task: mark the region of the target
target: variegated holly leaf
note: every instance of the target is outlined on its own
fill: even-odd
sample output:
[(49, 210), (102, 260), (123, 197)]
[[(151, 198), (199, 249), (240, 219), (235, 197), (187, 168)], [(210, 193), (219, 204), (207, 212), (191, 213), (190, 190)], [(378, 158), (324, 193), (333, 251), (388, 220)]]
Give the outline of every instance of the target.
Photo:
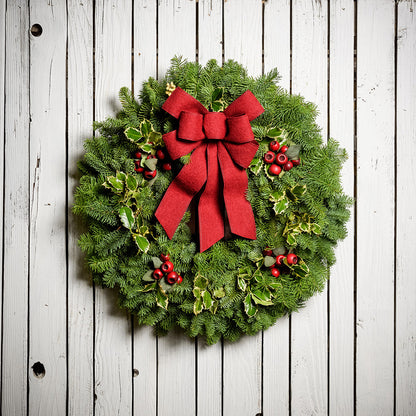
[(157, 305), (167, 310), (169, 301), (168, 302), (168, 297), (164, 290), (159, 286), (156, 292), (156, 297)]
[(255, 157), (251, 162), (249, 167), (252, 172), (256, 175), (258, 175), (261, 170), (263, 163), (262, 159), (260, 158)]
[(276, 215), (281, 214), (286, 211), (289, 201), (284, 199), (280, 201), (275, 203), (274, 202), (273, 209)]
[(313, 233), (318, 235), (322, 234), (322, 230), (320, 225), (316, 223), (312, 223), (314, 224), (311, 224), (311, 229)]
[(247, 294), (244, 300), (244, 306), (246, 314), (250, 317), (252, 317), (256, 315), (258, 309), (257, 308), (255, 305), (253, 305), (250, 294)]
[(265, 306), (270, 306), (274, 304), (271, 300), (271, 294), (269, 290), (267, 289), (256, 289), (252, 291), (252, 300), (257, 304), (259, 304)]
[(271, 138), (275, 138), (280, 136), (282, 134), (282, 130), (279, 129), (275, 127), (270, 129), (269, 129), (267, 133), (267, 137)]
[(202, 295), (203, 302), (204, 304), (204, 308), (206, 309), (210, 309), (212, 306), (213, 300), (211, 295), (208, 291), (204, 291)]
[(215, 289), (213, 292), (213, 296), (218, 299), (223, 298), (225, 295), (225, 291), (223, 287), (222, 287), (218, 289)]
[(132, 210), (130, 207), (124, 206), (119, 209), (119, 216), (122, 223), (125, 228), (132, 229), (135, 223), (134, 215)]
[(137, 129), (132, 127), (128, 127), (124, 132), (125, 136), (131, 141), (136, 144), (140, 142), (143, 136), (143, 134)]
[(125, 182), (127, 186), (127, 188), (131, 191), (135, 191), (138, 185), (138, 183), (136, 179), (133, 175), (127, 175), (126, 180), (125, 178)]
[(203, 308), (203, 301), (201, 297), (199, 297), (199, 299), (198, 297), (194, 303), (193, 310), (193, 311), (195, 315), (197, 315), (202, 312)]
[(116, 177), (112, 176), (108, 177), (107, 176), (107, 180), (103, 185), (105, 188), (110, 189), (115, 193), (118, 194), (122, 193), (124, 190), (124, 182)]
[(138, 234), (133, 234), (133, 236), (138, 247), (142, 252), (147, 253), (148, 250), (150, 246), (150, 244), (146, 237), (143, 236)]
[(247, 283), (245, 279), (241, 277), (238, 277), (237, 280), (238, 286), (241, 291), (245, 292), (247, 288)]

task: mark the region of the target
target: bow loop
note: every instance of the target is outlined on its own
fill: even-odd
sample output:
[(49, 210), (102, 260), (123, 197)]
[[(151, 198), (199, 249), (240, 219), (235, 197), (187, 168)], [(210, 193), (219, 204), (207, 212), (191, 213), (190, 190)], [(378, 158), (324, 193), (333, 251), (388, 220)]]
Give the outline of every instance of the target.
[[(223, 112), (209, 112), (201, 103), (181, 89), (177, 87), (162, 106), (168, 113), (179, 120), (179, 128), (162, 136), (170, 156), (175, 160), (193, 151), (189, 164), (183, 167), (166, 192), (155, 214), (168, 236), (172, 238), (190, 202), (203, 188), (198, 207), (199, 218), (200, 252), (204, 251), (221, 239), (224, 235), (224, 221), (221, 207), (224, 201), (231, 230), (235, 234), (245, 238), (256, 239), (256, 231), (253, 212), (245, 196), (248, 185), (248, 179), (245, 170), (249, 165), (258, 148), (249, 122), (258, 116), (265, 110), (251, 92), (247, 91), (238, 98)], [(223, 189), (220, 189), (222, 175)]]

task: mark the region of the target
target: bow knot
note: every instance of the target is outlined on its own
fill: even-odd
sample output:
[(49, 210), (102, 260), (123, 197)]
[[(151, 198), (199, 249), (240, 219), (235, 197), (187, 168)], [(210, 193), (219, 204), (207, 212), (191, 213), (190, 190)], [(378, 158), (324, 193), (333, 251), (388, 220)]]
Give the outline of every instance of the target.
[[(248, 90), (227, 107), (224, 112), (210, 112), (198, 101), (178, 86), (163, 105), (163, 109), (179, 120), (178, 129), (164, 135), (163, 140), (173, 161), (193, 151), (190, 161), (181, 171), (171, 184), (163, 198), (155, 214), (168, 235), (171, 239), (192, 198), (204, 187), (198, 206), (200, 243), (200, 252), (204, 251), (224, 236), (224, 221), (221, 207), (223, 199), (227, 211), (231, 232), (245, 238), (256, 239), (254, 216), (250, 205), (245, 196), (248, 185), (248, 179), (245, 170), (249, 165), (258, 148), (249, 122), (265, 111), (253, 94)], [(223, 179), (223, 193), (220, 192), (220, 173)]]

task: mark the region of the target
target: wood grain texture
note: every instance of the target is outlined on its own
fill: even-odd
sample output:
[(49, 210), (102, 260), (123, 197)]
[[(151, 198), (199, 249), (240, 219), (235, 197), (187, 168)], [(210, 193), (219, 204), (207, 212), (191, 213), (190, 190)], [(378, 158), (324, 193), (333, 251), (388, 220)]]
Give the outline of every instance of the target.
[(219, 64), (221, 64), (222, 60), (222, 0), (200, 0), (198, 3), (198, 37), (199, 41), (198, 48), (198, 60), (203, 65), (207, 63), (210, 59), (216, 59)]
[[(289, 326), (289, 317), (279, 318), (274, 326), (264, 332), (263, 341), (263, 411), (265, 415), (270, 414), (289, 415), (289, 400), (290, 382), (289, 369), (290, 349)], [(290, 90), (291, 63), (290, 42), (291, 30), (290, 19), (290, 0), (266, 2), (264, 8), (264, 72), (266, 73), (276, 66), (281, 77), (279, 84), (288, 91)]]
[(195, 61), (196, 51), (196, 2), (193, 0), (158, 0), (158, 74), (159, 78), (165, 76), (166, 72), (170, 65), (170, 61), (175, 54), (191, 61)]
[[(224, 343), (223, 368), (223, 415), (255, 415), (262, 411), (262, 332), (252, 336), (246, 336), (236, 343)], [(245, 66), (251, 75), (262, 75), (262, 63), (261, 40), (262, 3), (254, 0), (245, 1), (243, 9), (241, 2), (234, 0), (228, 0), (224, 5), (224, 36), (225, 60), (234, 59)]]
[(4, 230), (3, 285), (3, 337), (2, 360), (2, 414), (10, 414), (20, 416), (27, 416), (27, 376), (28, 288), (29, 206), (29, 82), (29, 13), (26, 1), (17, 1), (8, 5), (5, 17), (6, 42), (5, 55), (5, 65), (4, 160), (5, 165), (4, 188)]
[[(177, 414), (183, 416), (194, 415), (196, 411), (196, 341), (185, 336), (178, 331), (159, 338), (158, 345), (158, 416), (167, 416)], [(158, 0), (159, 26), (158, 44), (159, 48), (158, 71), (159, 78), (165, 76), (166, 71), (170, 64), (170, 60), (175, 54), (179, 54), (191, 61), (195, 61), (196, 31), (196, 8), (194, 1), (186, 0)]]
[(415, 248), (416, 222), (415, 210), (416, 202), (416, 174), (414, 163), (416, 156), (416, 89), (414, 78), (416, 71), (416, 6), (415, 1), (398, 3), (397, 38), (397, 186), (397, 221), (396, 238), (397, 246), (396, 269), (396, 394), (396, 414), (409, 416), (416, 414), (416, 399), (414, 394), (416, 387), (416, 281), (414, 272), (416, 268)]
[[(141, 415), (156, 416), (157, 412), (157, 338), (152, 328), (143, 326), (133, 325), (133, 364), (134, 370), (133, 377), (133, 415)], [(157, 51), (156, 47), (157, 31), (156, 21), (157, 13), (157, 2), (152, 0), (140, 0), (134, 2), (134, 24), (133, 28), (134, 34), (134, 90), (136, 98), (139, 94), (143, 83), (151, 76), (156, 78), (157, 74)]]
[[(96, 288), (95, 295), (95, 392), (96, 396), (95, 409), (95, 415), (126, 415), (132, 412), (132, 334), (130, 317), (117, 306), (117, 294), (115, 290)], [(120, 107), (118, 96), (119, 89), (123, 86), (131, 87), (131, 40), (132, 4), (131, 0), (115, 1), (98, 0), (95, 4), (95, 120), (102, 120), (109, 116), (113, 116)]]
[(157, 37), (157, 28), (156, 24), (157, 14), (157, 2), (153, 0), (136, 0), (134, 3), (134, 17), (133, 21), (134, 41), (134, 78), (135, 96), (137, 97), (141, 89), (142, 83), (150, 77), (156, 78), (157, 74), (157, 51), (156, 47)]
[(357, 288), (357, 315), (356, 330), (357, 336), (356, 381), (357, 396), (356, 401), (357, 415), (377, 414), (381, 416), (393, 414), (394, 374), (394, 271), (395, 267), (394, 250), (394, 154), (394, 67), (395, 9), (393, 0), (366, 0), (358, 2), (357, 33)]
[[(292, 365), (291, 382), (292, 401), (291, 406), (292, 414), (326, 414), (328, 407), (327, 387), (328, 383), (327, 374), (327, 288), (320, 294), (315, 296), (307, 301), (306, 307), (297, 314), (292, 315), (291, 361)], [(294, 0), (292, 6), (292, 93), (300, 94), (310, 101), (316, 104), (319, 111), (317, 123), (321, 128), (324, 142), (327, 136), (327, 50), (328, 24), (327, 1)]]
[[(220, 416), (222, 413), (222, 341), (216, 344), (208, 347), (203, 339), (198, 339), (197, 344), (197, 354), (196, 359), (197, 371), (196, 378), (197, 386), (197, 414), (200, 416)], [(203, 0), (199, 2), (198, 14), (199, 46), (198, 53), (200, 65), (205, 65), (209, 59), (217, 59), (218, 64), (221, 65), (222, 59), (222, 0)]]
[(93, 136), (92, 122), (93, 118), (93, 0), (68, 0), (68, 60), (67, 64), (68, 78), (67, 94), (68, 112), (68, 223), (68, 413), (72, 415), (93, 415), (94, 398), (93, 361), (94, 326), (93, 295), (93, 288), (90, 275), (83, 266), (83, 256), (77, 243), (78, 236), (84, 231), (79, 219), (72, 214), (71, 209), (74, 202), (73, 197), (74, 192), (79, 183), (79, 173), (77, 169), (77, 162), (83, 154), (83, 145), (85, 138)]
[[(337, 263), (331, 268), (329, 287), (329, 398), (329, 414), (351, 415), (354, 411), (354, 209), (347, 225), (348, 238), (340, 243), (336, 250)], [(354, 196), (354, 3), (349, 0), (337, 0), (330, 3), (329, 64), (329, 136), (334, 137), (347, 152), (349, 157), (342, 170), (342, 182), (345, 194)]]
[(30, 136), (30, 265), (29, 310), (29, 368), (37, 362), (43, 363), (46, 375), (42, 378), (36, 377), (35, 371), (29, 371), (29, 414), (37, 415), (42, 414), (65, 415), (67, 385), (66, 380), (66, 288), (67, 278), (66, 255), (66, 98), (66, 8), (64, 3), (54, 4), (45, 0), (30, 3), (30, 24), (39, 23), (43, 29), (42, 36), (30, 38), (30, 109), (31, 115)]

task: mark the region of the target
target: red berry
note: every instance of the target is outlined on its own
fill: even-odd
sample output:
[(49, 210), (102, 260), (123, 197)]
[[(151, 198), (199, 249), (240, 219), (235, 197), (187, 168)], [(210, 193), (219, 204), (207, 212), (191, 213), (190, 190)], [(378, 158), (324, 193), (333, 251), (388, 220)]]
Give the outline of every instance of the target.
[(283, 261), (286, 256), (284, 255), (278, 255), (276, 258), (276, 264), (281, 265), (283, 264)]
[(274, 160), (276, 155), (272, 151), (268, 151), (264, 156), (264, 159), (265, 163), (271, 164)]
[(272, 268), (271, 271), (272, 276), (277, 277), (281, 274), (280, 273), (278, 269), (276, 268)]
[(135, 171), (140, 173), (144, 171), (144, 168), (139, 165), (136, 165), (135, 169), (134, 169)]
[(171, 271), (167, 276), (167, 280), (169, 284), (175, 284), (179, 276), (177, 272), (173, 271)]
[(273, 253), (272, 250), (268, 249), (265, 249), (263, 252), (263, 256), (272, 256)]
[(179, 275), (176, 280), (177, 285), (178, 284), (181, 284), (183, 280), (182, 276)]
[(137, 151), (135, 154), (135, 158), (140, 159), (141, 159), (142, 155), (141, 152)]
[(291, 265), (296, 264), (298, 262), (298, 258), (297, 257), (294, 253), (291, 253), (287, 255), (287, 263)]
[(280, 146), (280, 144), (276, 141), (272, 141), (269, 145), (270, 150), (275, 151), (275, 152), (279, 150)]
[(163, 277), (163, 273), (159, 268), (153, 271), (153, 278), (157, 280), (159, 280)]
[(161, 160), (165, 159), (165, 155), (163, 151), (164, 150), (159, 149), (156, 153), (156, 155), (157, 159)]
[(297, 160), (291, 160), (291, 161), (294, 167), (295, 166), (299, 166), (300, 164), (300, 159), (295, 159)]
[(157, 157), (155, 155), (149, 154), (146, 159), (154, 159)]
[(290, 161), (289, 161), (285, 163), (283, 167), (284, 170), (287, 171), (291, 170), (293, 167), (293, 163)]
[(288, 162), (288, 157), (283, 153), (279, 153), (276, 158), (276, 163), (279, 163), (277, 164), (283, 165)]
[(174, 267), (173, 263), (169, 261), (165, 261), (161, 266), (160, 268), (162, 271), (163, 272), (167, 274), (173, 271)]
[(269, 173), (272, 175), (276, 175), (276, 176), (280, 174), (281, 170), (281, 167), (275, 164), (271, 164), (273, 165), (270, 165), (269, 169)]
[(166, 171), (170, 171), (172, 168), (170, 163), (164, 163), (163, 165), (163, 169)]
[(280, 151), (283, 153), (284, 153), (288, 150), (288, 146), (285, 145), (281, 147)]
[(168, 254), (161, 254), (160, 256), (160, 260), (162, 260), (164, 262), (168, 261), (169, 259), (170, 261), (170, 255)]
[(157, 172), (156, 170), (152, 171), (146, 170), (144, 173), (144, 177), (149, 180), (154, 178), (156, 176)]

